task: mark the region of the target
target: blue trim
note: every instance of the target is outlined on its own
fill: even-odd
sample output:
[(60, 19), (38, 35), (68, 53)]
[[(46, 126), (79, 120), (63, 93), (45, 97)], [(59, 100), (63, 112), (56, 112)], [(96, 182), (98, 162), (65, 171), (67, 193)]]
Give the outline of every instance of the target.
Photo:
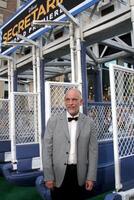
[(88, 109), (90, 109), (90, 106), (99, 106), (97, 105), (104, 106), (111, 106), (111, 102), (88, 102)]
[(85, 10), (95, 4), (99, 2), (101, 0), (92, 0), (92, 1), (84, 5), (80, 8), (73, 12), (73, 15), (79, 14), (81, 12)]
[[(99, 2), (101, 0), (89, 0), (85, 1), (86, 2), (80, 4), (74, 8), (69, 11), (72, 15), (74, 15), (78, 14), (83, 11), (95, 4)], [(32, 34), (27, 38), (32, 39), (38, 38), (41, 35), (51, 29), (49, 28), (42, 28), (38, 30)], [(16, 50), (19, 47), (12, 47), (2, 53), (4, 55), (8, 55)], [(63, 14), (63, 15), (57, 18), (56, 21), (62, 21), (60, 20), (64, 21), (68, 18)], [(4, 24), (3, 28), (5, 26)]]
[(86, 56), (86, 50), (85, 43), (83, 40), (81, 43), (81, 66), (82, 82), (82, 88), (83, 104), (83, 111), (86, 115), (87, 114), (88, 100), (88, 86), (87, 75), (87, 71)]
[(45, 129), (45, 83), (44, 85), (45, 81), (44, 79), (45, 75), (44, 70), (45, 72), (44, 68), (45, 70), (45, 60), (41, 59), (40, 64), (40, 84), (41, 98), (41, 121), (42, 119), (41, 123), (42, 127), (41, 128), (41, 137), (43, 137)]
[(122, 200), (121, 194), (120, 196), (118, 193), (110, 193), (112, 194), (108, 194), (106, 195), (104, 200)]
[(10, 164), (4, 164), (2, 170), (3, 170), (3, 174), (6, 179), (9, 183), (14, 184), (20, 186), (34, 186), (35, 184), (35, 182), (37, 178), (38, 177), (42, 175), (42, 171), (38, 170), (31, 170), (27, 172), (19, 173), (18, 172), (18, 171), (13, 170), (13, 166), (12, 163), (8, 163)]
[(99, 102), (103, 101), (103, 96), (102, 98), (103, 94), (102, 83), (102, 77), (101, 79), (102, 75), (102, 71), (100, 71), (99, 69), (95, 71), (94, 76), (95, 81), (94, 84), (94, 88), (95, 102)]

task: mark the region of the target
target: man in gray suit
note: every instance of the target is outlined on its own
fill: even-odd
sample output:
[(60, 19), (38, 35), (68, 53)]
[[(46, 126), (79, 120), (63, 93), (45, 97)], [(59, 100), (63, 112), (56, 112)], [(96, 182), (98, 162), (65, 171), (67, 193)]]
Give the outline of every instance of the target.
[(43, 141), (43, 162), (44, 178), (44, 182), (45, 186), (51, 190), (52, 198), (54, 200), (70, 200), (72, 199), (81, 200), (85, 199), (83, 191), (83, 185), (86, 190), (90, 191), (93, 189), (94, 183), (96, 180), (97, 163), (98, 151), (98, 147), (95, 127), (92, 120), (87, 116), (79, 112), (79, 109), (83, 102), (81, 94), (79, 90), (75, 88), (71, 88), (66, 92), (64, 100), (66, 108), (66, 112), (50, 118), (48, 122), (46, 130)]

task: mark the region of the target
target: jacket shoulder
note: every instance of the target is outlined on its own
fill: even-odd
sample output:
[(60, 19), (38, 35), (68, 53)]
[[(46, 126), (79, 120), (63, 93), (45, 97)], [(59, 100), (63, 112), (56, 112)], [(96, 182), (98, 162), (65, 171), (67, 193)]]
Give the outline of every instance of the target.
[(52, 122), (59, 121), (61, 119), (65, 118), (66, 117), (65, 113), (60, 113), (62, 114), (56, 114), (50, 117), (48, 121), (48, 122)]

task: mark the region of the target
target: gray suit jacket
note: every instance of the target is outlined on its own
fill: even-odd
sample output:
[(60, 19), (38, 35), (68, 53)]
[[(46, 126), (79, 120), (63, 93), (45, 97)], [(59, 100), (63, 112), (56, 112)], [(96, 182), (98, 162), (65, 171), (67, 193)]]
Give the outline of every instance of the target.
[[(61, 185), (64, 178), (66, 168), (68, 159), (68, 154), (70, 147), (70, 140), (68, 128), (68, 124), (67, 120), (66, 113), (60, 115), (52, 117), (49, 119), (44, 137), (43, 142), (43, 150), (42, 148), (43, 156), (43, 161), (44, 179), (45, 181), (50, 180), (54, 180), (58, 188)], [(80, 114), (78, 121), (76, 137), (77, 137), (77, 167), (78, 181), (79, 185), (83, 185), (84, 184), (86, 180), (90, 180), (95, 181), (96, 179), (97, 164), (98, 150), (98, 146), (97, 142), (95, 126), (94, 127), (93, 123), (89, 117), (81, 113)]]

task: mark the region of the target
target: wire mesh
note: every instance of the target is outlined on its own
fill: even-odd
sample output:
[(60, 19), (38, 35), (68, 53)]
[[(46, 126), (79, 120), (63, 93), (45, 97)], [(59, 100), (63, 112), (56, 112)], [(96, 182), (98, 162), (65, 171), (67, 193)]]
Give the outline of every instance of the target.
[(9, 100), (7, 99), (0, 99), (0, 141), (5, 141), (10, 139), (9, 136)]
[(132, 70), (125, 68), (121, 68), (117, 66), (116, 65), (114, 69), (115, 85), (115, 97), (116, 105), (117, 125), (118, 143), (119, 153), (119, 157), (122, 158), (128, 156), (134, 155), (134, 70)]
[(38, 98), (37, 94), (29, 93), (14, 93), (15, 111), (15, 128), (16, 144), (34, 143), (39, 142), (38, 121), (38, 119), (37, 98)]
[(68, 90), (73, 87), (78, 87), (78, 84), (66, 83), (60, 83), (62, 82), (56, 83), (50, 82), (50, 96), (51, 100), (50, 98), (51, 104), (51, 115), (54, 115), (58, 113), (61, 113), (65, 111), (64, 100), (64, 96), (67, 90)]
[(109, 103), (93, 103), (88, 105), (88, 114), (92, 119), (94, 121), (95, 125), (97, 128), (98, 137), (98, 141), (104, 141), (111, 140), (113, 139), (112, 126), (112, 119), (111, 104)]
[[(92, 118), (95, 123), (96, 127), (97, 125), (98, 139), (99, 141), (103, 141), (110, 140), (114, 137), (112, 137), (112, 132), (111, 125), (112, 121), (111, 104), (97, 103), (93, 103), (95, 104), (89, 104), (88, 108), (89, 110), (88, 115)], [(55, 115), (61, 113), (65, 111), (64, 100), (64, 96), (66, 91), (73, 87), (78, 87), (78, 85), (76, 84), (59, 82), (49, 82), (50, 92), (50, 102), (51, 115)]]

